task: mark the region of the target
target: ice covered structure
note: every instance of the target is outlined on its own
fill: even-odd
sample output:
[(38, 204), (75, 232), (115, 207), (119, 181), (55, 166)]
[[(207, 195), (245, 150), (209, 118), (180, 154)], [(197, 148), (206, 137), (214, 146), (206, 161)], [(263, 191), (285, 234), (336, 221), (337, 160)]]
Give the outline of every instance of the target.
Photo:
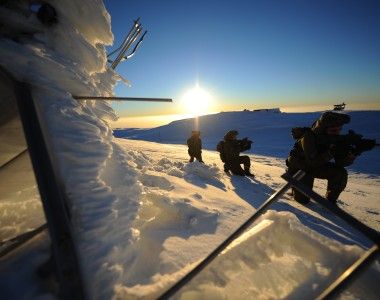
[[(74, 237), (79, 245), (84, 277), (91, 280), (91, 286), (99, 287), (85, 292), (107, 298), (112, 294), (112, 284), (103, 285), (106, 281), (114, 281), (118, 277), (111, 253), (113, 242), (122, 240), (127, 244), (131, 236), (127, 224), (125, 230), (113, 230), (116, 225), (112, 220), (118, 220), (118, 213), (115, 206), (119, 200), (105, 181), (101, 177), (108, 160), (113, 153), (112, 132), (107, 122), (117, 118), (109, 103), (102, 101), (78, 101), (73, 99), (73, 95), (113, 96), (113, 88), (120, 76), (108, 67), (105, 46), (114, 42), (110, 26), (110, 17), (102, 1), (50, 1), (41, 2), (18, 1), (2, 1), (0, 8), (0, 28), (1, 32), (0, 47), (0, 66), (16, 80), (25, 83), (29, 86), (41, 124), (44, 137), (50, 150), (51, 159), (57, 171), (65, 192), (69, 197), (67, 202), (73, 224)], [(39, 6), (47, 4), (55, 9), (56, 20), (47, 24), (42, 22), (38, 14)], [(138, 200), (136, 194), (132, 194), (129, 199), (130, 203)], [(129, 205), (129, 213), (133, 215), (134, 205)], [(130, 188), (136, 184), (138, 190), (138, 182), (133, 181)], [(97, 277), (103, 284), (96, 284)]]

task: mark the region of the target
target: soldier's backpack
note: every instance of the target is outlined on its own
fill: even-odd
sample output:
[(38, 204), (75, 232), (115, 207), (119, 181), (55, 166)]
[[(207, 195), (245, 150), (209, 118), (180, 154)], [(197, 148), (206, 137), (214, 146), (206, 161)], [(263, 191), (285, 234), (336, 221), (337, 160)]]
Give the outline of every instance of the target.
[(216, 150), (220, 153), (220, 157), (223, 163), (224, 161), (225, 163), (224, 145), (225, 142), (222, 139), (217, 145)]
[(311, 130), (311, 128), (309, 127), (294, 127), (293, 129), (292, 127), (291, 133), (294, 140), (298, 140), (302, 138), (305, 134), (307, 132)]

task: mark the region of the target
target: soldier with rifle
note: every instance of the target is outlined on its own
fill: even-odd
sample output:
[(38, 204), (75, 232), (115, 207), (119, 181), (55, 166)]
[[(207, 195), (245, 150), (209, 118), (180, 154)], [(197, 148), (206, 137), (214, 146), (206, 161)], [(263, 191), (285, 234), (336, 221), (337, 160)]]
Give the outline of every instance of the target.
[[(297, 140), (286, 161), (289, 174), (295, 174), (298, 170), (302, 170), (307, 173), (300, 181), (304, 184), (312, 189), (314, 181), (314, 178), (327, 179), (328, 183), (325, 198), (335, 204), (340, 194), (346, 187), (348, 174), (345, 167), (350, 165), (354, 162), (355, 158), (363, 152), (371, 150), (376, 144), (376, 141), (371, 139), (364, 139), (362, 135), (358, 134), (351, 130), (345, 135), (341, 135), (342, 126), (350, 122), (350, 116), (345, 114), (333, 112), (325, 112), (321, 116), (310, 128), (306, 127), (298, 127), (292, 129), (293, 138)], [(309, 202), (308, 198), (294, 189), (293, 192), (294, 199), (299, 202), (305, 204)], [(334, 162), (330, 161), (334, 158)]]
[[(252, 142), (246, 138), (239, 140), (237, 138), (238, 132), (235, 130), (230, 130), (224, 135), (224, 140), (219, 142), (217, 146), (217, 149), (220, 154), (221, 159), (224, 164), (224, 171), (228, 173), (231, 171), (234, 175), (254, 177), (254, 175), (250, 171), (250, 166), (251, 164), (250, 159), (247, 155), (240, 156), (240, 152), (242, 152), (251, 149)], [(242, 163), (244, 166), (244, 171), (241, 167)]]

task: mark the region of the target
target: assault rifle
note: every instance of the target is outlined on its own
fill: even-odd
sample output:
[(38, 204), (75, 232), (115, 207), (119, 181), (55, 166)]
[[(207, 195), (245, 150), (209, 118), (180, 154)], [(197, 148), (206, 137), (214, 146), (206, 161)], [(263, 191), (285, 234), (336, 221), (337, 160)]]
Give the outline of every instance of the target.
[[(337, 154), (346, 154), (346, 155), (350, 152), (356, 156), (360, 155), (363, 152), (372, 150), (375, 146), (379, 146), (375, 139), (369, 139), (363, 138), (363, 135), (359, 134), (352, 130), (348, 130), (348, 134), (342, 135), (319, 135), (317, 139), (317, 144), (334, 145), (334, 152)], [(301, 139), (307, 131), (311, 131), (311, 127), (294, 127), (291, 132), (294, 139), (297, 140)]]
[(363, 135), (356, 133), (352, 130), (348, 130), (348, 134), (342, 135), (330, 135), (327, 137), (330, 145), (336, 145), (332, 147), (335, 156), (340, 157), (346, 157), (349, 152), (356, 156), (361, 155), (363, 152), (372, 150), (377, 144), (375, 139), (369, 139), (363, 138)]
[(246, 137), (242, 139), (239, 144), (240, 144), (242, 150), (240, 151), (245, 151), (251, 149), (251, 144), (253, 143), (252, 141), (247, 138), (249, 137)]

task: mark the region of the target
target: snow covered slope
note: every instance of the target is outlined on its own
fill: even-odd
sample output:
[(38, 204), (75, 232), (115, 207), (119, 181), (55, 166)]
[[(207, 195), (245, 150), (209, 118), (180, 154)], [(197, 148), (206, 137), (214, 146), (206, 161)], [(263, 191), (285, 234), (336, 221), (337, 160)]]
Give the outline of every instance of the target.
[[(215, 150), (217, 144), (228, 130), (234, 129), (239, 131), (239, 138), (249, 137), (254, 143), (250, 153), (281, 158), (286, 158), (295, 141), (291, 138), (291, 128), (311, 126), (313, 123), (321, 114), (320, 112), (306, 113), (281, 113), (261, 111), (257, 112), (253, 111), (242, 111), (238, 112), (224, 112), (216, 114), (202, 116), (196, 119), (188, 119), (171, 122), (170, 124), (151, 129), (140, 130), (120, 129), (114, 130), (115, 137), (121, 137), (174, 144), (185, 144), (193, 129), (198, 127), (202, 134), (202, 141), (205, 149)], [(351, 117), (351, 123), (345, 126), (344, 131), (352, 129), (368, 138), (380, 140), (380, 111), (351, 111), (347, 112)], [(380, 175), (380, 147), (359, 157), (352, 167), (355, 171), (373, 174)]]
[[(230, 177), (221, 172), (222, 166), (217, 151), (204, 151), (204, 158), (207, 164), (187, 163), (187, 147), (180, 145), (170, 145), (141, 141), (119, 139), (115, 141), (125, 152), (122, 159), (112, 158), (135, 166), (135, 177), (142, 185), (141, 201), (135, 221), (131, 222), (136, 239), (128, 248), (130, 260), (119, 270), (123, 274), (115, 292), (123, 298), (145, 297), (152, 298), (159, 295), (163, 288), (179, 279), (195, 262), (204, 257), (245, 220), (277, 189), (285, 182), (279, 177), (284, 171), (277, 159), (260, 156), (251, 156), (256, 179), (234, 176)], [(334, 278), (354, 261), (370, 243), (339, 219), (314, 204), (305, 207), (294, 202), (288, 194), (264, 216), (226, 255), (198, 278), (194, 284), (184, 291), (183, 299), (198, 299), (203, 296), (210, 299), (220, 299), (227, 293), (229, 299), (303, 297), (315, 297)], [(379, 178), (352, 175), (348, 188), (342, 195), (340, 205), (346, 210), (376, 229), (380, 228), (380, 206), (378, 200), (380, 193)], [(322, 193), (326, 187), (326, 182), (317, 181), (316, 190)], [(125, 191), (115, 193), (121, 200), (125, 196)], [(357, 197), (357, 185), (365, 197)], [(379, 270), (374, 268), (372, 276), (379, 276)], [(365, 294), (369, 298), (375, 299), (374, 294)], [(132, 183), (129, 178), (124, 185)], [(130, 176), (120, 174), (121, 178)], [(237, 296), (245, 294), (243, 298)]]

